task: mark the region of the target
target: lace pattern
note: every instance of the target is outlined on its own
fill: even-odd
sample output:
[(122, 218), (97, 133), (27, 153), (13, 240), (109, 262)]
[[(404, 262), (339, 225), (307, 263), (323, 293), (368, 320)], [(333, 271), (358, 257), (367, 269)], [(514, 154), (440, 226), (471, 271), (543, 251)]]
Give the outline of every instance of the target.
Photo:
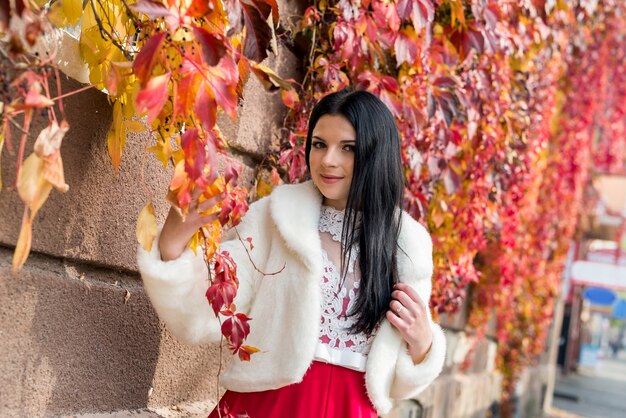
[(367, 356), (371, 343), (371, 338), (364, 334), (352, 334), (350, 329), (356, 321), (355, 316), (348, 316), (355, 302), (359, 287), (359, 274), (356, 262), (358, 255), (358, 247), (353, 250), (345, 279), (342, 281), (340, 272), (337, 267), (341, 259), (341, 234), (343, 226), (344, 212), (323, 205), (319, 223), (319, 229), (322, 240), (323, 272), (320, 285), (322, 298), (319, 341), (333, 349), (352, 352)]

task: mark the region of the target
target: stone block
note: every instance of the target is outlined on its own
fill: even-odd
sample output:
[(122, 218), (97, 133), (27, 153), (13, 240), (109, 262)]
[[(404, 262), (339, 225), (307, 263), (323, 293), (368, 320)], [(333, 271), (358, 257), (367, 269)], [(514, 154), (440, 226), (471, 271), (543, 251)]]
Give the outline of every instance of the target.
[[(135, 276), (68, 262), (34, 254), (21, 272), (15, 275), (11, 271), (11, 251), (0, 247), (0, 352), (4, 354), (0, 366), (0, 417), (55, 416), (142, 408), (155, 405), (173, 405), (180, 402), (216, 399), (219, 349), (217, 344), (199, 347), (185, 346), (174, 340), (161, 325)], [(226, 351), (223, 357), (231, 358)]]
[[(268, 93), (254, 75), (250, 73), (250, 77), (244, 88), (243, 95), (243, 100), (239, 105), (238, 118), (234, 121), (224, 114), (220, 113), (217, 123), (231, 147), (239, 152), (247, 154), (260, 161), (269, 153), (278, 151), (280, 147), (281, 130), (287, 109), (283, 104), (279, 92)], [(274, 70), (280, 77), (299, 79), (300, 72), (298, 59), (283, 45), (279, 45), (277, 55), (272, 54), (262, 63)]]

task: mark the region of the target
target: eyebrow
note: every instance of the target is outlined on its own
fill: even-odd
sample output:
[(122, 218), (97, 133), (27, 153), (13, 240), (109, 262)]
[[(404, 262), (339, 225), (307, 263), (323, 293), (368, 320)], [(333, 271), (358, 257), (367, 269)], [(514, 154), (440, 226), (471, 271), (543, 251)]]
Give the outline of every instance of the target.
[[(341, 144), (352, 143), (356, 143), (356, 140), (351, 139), (349, 140), (341, 140), (340, 142)], [(312, 139), (317, 139), (326, 142), (326, 140), (321, 137), (317, 135), (312, 135)]]

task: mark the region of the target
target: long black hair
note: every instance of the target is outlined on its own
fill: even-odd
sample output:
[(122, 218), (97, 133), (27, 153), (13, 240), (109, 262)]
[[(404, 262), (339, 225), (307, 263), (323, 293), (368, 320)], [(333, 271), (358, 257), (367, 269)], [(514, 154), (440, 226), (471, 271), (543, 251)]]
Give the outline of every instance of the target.
[(356, 301), (349, 315), (356, 315), (356, 321), (351, 330), (356, 333), (363, 332), (369, 335), (375, 330), (389, 308), (393, 283), (397, 283), (397, 255), (404, 181), (398, 130), (393, 116), (385, 104), (373, 94), (348, 88), (325, 96), (314, 107), (309, 120), (306, 148), (306, 163), (310, 170), (309, 158), (313, 131), (319, 119), (325, 115), (341, 115), (351, 123), (356, 133), (355, 156), (352, 180), (346, 205), (342, 235), (342, 274), (344, 278), (350, 255), (354, 248), (354, 244), (358, 244), (359, 251), (360, 283)]

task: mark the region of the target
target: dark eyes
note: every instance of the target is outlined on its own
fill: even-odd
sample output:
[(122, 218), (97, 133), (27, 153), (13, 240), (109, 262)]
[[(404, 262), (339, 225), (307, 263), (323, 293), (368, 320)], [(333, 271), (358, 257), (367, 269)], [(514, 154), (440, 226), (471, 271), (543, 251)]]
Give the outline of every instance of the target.
[[(312, 142), (312, 148), (321, 149), (326, 148), (326, 144), (324, 142), (320, 141), (316, 141)], [(346, 144), (348, 145), (344, 145), (342, 149), (345, 151), (352, 152), (356, 151), (355, 150), (355, 145), (353, 144)]]

